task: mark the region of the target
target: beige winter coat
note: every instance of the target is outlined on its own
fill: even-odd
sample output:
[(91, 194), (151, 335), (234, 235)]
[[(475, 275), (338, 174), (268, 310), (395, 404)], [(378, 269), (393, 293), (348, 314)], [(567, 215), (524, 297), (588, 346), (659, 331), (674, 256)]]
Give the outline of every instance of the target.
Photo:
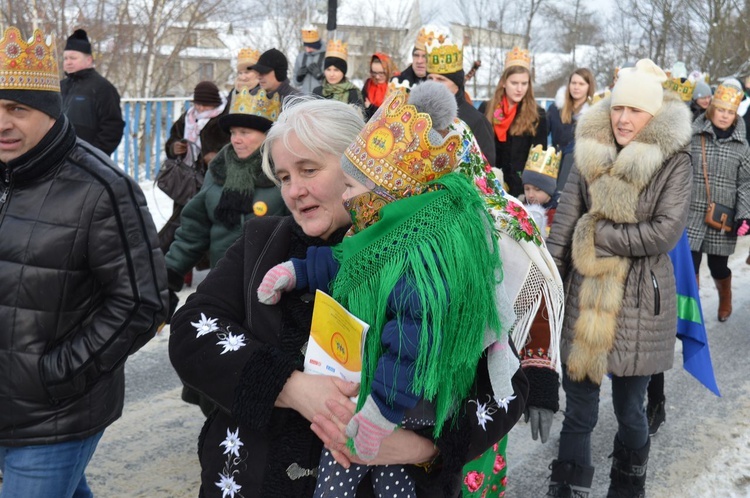
[(598, 384), (607, 372), (620, 376), (649, 375), (667, 370), (672, 367), (676, 334), (676, 295), (673, 269), (668, 253), (682, 236), (686, 224), (691, 192), (691, 163), (687, 148), (691, 134), (689, 109), (678, 98), (667, 92), (662, 107), (630, 144), (618, 151), (610, 121), (610, 98), (603, 100), (582, 117), (576, 129), (575, 164), (560, 200), (547, 245), (565, 282), (566, 306), (561, 345), (561, 356), (572, 379), (581, 380), (587, 377)]

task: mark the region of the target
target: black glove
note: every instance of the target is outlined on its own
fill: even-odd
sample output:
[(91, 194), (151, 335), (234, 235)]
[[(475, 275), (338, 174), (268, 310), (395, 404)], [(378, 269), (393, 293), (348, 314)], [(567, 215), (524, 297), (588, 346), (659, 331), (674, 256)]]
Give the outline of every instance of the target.
[(304, 79), (308, 72), (308, 68), (306, 67), (300, 67), (295, 77), (298, 83), (301, 83)]
[(168, 287), (170, 291), (179, 292), (182, 288), (184, 284), (184, 275), (182, 275), (178, 272), (172, 269), (168, 268), (167, 270), (168, 274)]
[(179, 298), (175, 292), (169, 289), (169, 305), (168, 314), (165, 321), (166, 324), (170, 324), (173, 314), (174, 314), (179, 303)]
[(307, 72), (308, 72), (316, 79), (321, 80), (324, 76), (322, 69), (321, 69), (319, 64), (315, 63), (312, 63), (307, 65)]

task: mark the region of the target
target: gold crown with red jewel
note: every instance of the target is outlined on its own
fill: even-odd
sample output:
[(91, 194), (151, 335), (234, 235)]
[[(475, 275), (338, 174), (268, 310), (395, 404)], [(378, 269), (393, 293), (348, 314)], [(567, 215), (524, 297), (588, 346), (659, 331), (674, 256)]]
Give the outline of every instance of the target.
[(449, 35), (445, 34), (438, 34), (426, 45), (427, 59), (427, 72), (438, 74), (450, 74), (463, 70), (463, 48), (452, 42)]
[(51, 36), (46, 40), (41, 30), (35, 29), (32, 38), (28, 41), (23, 38), (17, 27), (8, 27), (0, 40), (0, 90), (28, 90), (60, 92), (60, 82), (55, 45)]
[(341, 59), (347, 62), (348, 58), (348, 43), (342, 41), (337, 39), (332, 39), (327, 42), (325, 57), (333, 57)]
[(244, 88), (233, 96), (229, 114), (241, 114), (258, 116), (266, 119), (272, 122), (276, 121), (281, 111), (281, 103), (278, 92), (274, 94), (273, 98), (268, 97), (265, 90), (261, 89), (254, 95), (250, 94), (249, 89)]
[(529, 52), (527, 49), (523, 49), (519, 47), (514, 47), (511, 51), (506, 54), (505, 60), (504, 69), (514, 66), (520, 66), (530, 70), (531, 66), (531, 57)]
[(745, 94), (739, 86), (732, 83), (728, 84), (725, 82), (718, 86), (712, 98), (711, 104), (715, 107), (736, 111)]
[(345, 159), (381, 188), (390, 191), (400, 191), (409, 187), (416, 187), (450, 173), (457, 165), (461, 139), (457, 132), (452, 132), (443, 137), (433, 129), (432, 120), (429, 114), (420, 112), (412, 105), (408, 104), (408, 93), (401, 91), (392, 91), (378, 110), (355, 139), (345, 152)]

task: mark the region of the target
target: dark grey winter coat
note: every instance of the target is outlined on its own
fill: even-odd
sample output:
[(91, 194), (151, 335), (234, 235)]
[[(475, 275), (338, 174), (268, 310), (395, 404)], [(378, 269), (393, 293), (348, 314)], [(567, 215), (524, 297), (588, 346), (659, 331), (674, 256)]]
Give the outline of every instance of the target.
[(713, 255), (728, 256), (734, 253), (737, 238), (735, 233), (717, 230), (706, 225), (704, 221), (708, 205), (705, 182), (703, 174), (701, 137), (705, 137), (707, 168), (711, 200), (735, 209), (735, 220), (750, 218), (750, 149), (745, 138), (745, 123), (739, 118), (732, 134), (726, 139), (717, 139), (710, 121), (703, 114), (694, 121), (691, 146), (693, 183), (688, 224), (688, 236), (691, 250)]
[(619, 376), (649, 375), (667, 370), (672, 367), (676, 334), (675, 283), (673, 269), (668, 253), (682, 236), (687, 218), (691, 181), (690, 158), (685, 149), (690, 137), (690, 119), (688, 107), (666, 91), (663, 106), (630, 143), (620, 150), (616, 144), (610, 121), (610, 99), (606, 98), (589, 110), (579, 121), (576, 129), (575, 164), (560, 200), (547, 244), (564, 280), (566, 293), (565, 314), (561, 344), (561, 357), (575, 381), (588, 377), (598, 384), (606, 372)]

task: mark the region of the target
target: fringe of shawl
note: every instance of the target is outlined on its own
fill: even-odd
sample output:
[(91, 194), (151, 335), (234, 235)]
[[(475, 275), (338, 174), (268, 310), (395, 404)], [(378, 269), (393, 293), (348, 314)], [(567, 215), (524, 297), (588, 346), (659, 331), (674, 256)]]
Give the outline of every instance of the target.
[(382, 208), (380, 221), (344, 241), (333, 250), (341, 266), (333, 286), (335, 299), (371, 326), (366, 339), (358, 410), (370, 393), (373, 376), (382, 353), (381, 332), (388, 319), (386, 315), (388, 299), (400, 278), (407, 277), (417, 293), (423, 319), (419, 325), (418, 352), (413, 371), (413, 384), (408, 388), (435, 404), (435, 437), (439, 436), (444, 424), (459, 401), (467, 396), (474, 381), (477, 363), (484, 349), (485, 330), (503, 330), (495, 303), (495, 290), (502, 267), (496, 240), (492, 233), (492, 223), (475, 188), (462, 176), (450, 173), (437, 181), (444, 189), (402, 199)]

